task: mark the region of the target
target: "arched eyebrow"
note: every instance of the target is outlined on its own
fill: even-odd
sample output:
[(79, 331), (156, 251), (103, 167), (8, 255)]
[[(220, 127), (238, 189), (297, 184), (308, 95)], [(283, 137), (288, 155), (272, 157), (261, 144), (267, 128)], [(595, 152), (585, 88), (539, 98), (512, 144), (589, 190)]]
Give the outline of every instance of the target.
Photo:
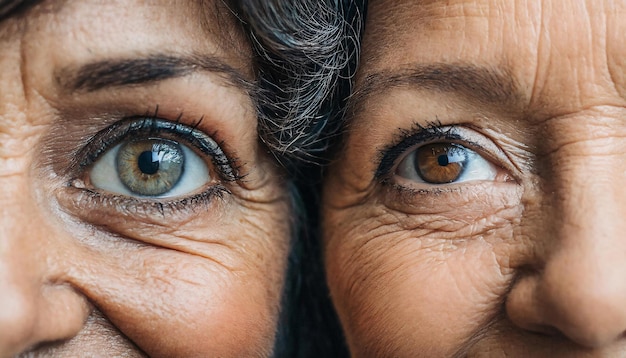
[(256, 86), (239, 71), (218, 58), (207, 55), (173, 55), (153, 54), (145, 57), (101, 60), (76, 66), (66, 67), (55, 71), (55, 77), (57, 84), (65, 92), (92, 92), (114, 87), (139, 86), (174, 78), (186, 76), (198, 72), (212, 72), (222, 75), (227, 82), (251, 94), (255, 91)]
[(460, 96), (470, 101), (501, 108), (508, 111), (517, 109), (521, 110), (527, 102), (510, 70), (504, 68), (484, 67), (468, 64), (432, 63), (434, 64), (416, 64), (403, 69), (377, 72), (367, 75), (363, 81), (357, 85), (354, 92), (349, 101), (349, 118), (361, 111), (364, 104), (373, 96), (380, 98), (395, 88), (404, 87), (420, 91), (426, 90), (431, 92), (450, 93)]

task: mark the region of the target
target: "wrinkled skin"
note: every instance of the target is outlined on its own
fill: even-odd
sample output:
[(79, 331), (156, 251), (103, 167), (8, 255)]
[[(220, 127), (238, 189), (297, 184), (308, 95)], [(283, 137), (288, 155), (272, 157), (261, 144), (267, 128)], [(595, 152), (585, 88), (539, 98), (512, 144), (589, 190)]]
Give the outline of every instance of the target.
[[(270, 355), (273, 346), (289, 241), (289, 199), (279, 171), (258, 142), (255, 106), (243, 83), (254, 79), (250, 48), (221, 1), (203, 3), (156, 1), (61, 1), (42, 3), (26, 13), (0, 22), (0, 265), (0, 357), (11, 357), (28, 351), (34, 356), (177, 356), (254, 357)], [(236, 180), (227, 180), (214, 160), (184, 140), (182, 133), (167, 135), (191, 149), (207, 168), (209, 180), (169, 198), (136, 198), (102, 189), (91, 182), (92, 166), (80, 164), (91, 154), (93, 137), (121, 119), (152, 116), (191, 127), (213, 138), (228, 158), (228, 166), (238, 173)], [(130, 84), (110, 83), (102, 88), (71, 87), (76, 69), (88, 63), (146, 58), (154, 55), (182, 57), (193, 55), (196, 60), (208, 58), (231, 67), (230, 75), (196, 65), (175, 76)], [(244, 82), (230, 81), (238, 75)]]
[[(626, 120), (626, 21), (626, 1), (561, 1), (557, 0), (499, 1), (375, 1), (370, 2), (361, 62), (344, 142), (326, 177), (323, 209), (327, 276), (332, 295), (354, 356), (404, 357), (485, 356), (616, 357), (626, 355), (626, 219)], [(483, 163), (475, 177), (446, 182), (422, 181), (414, 166), (402, 166), (409, 154), (430, 143), (458, 143), (477, 152)], [(418, 139), (405, 146), (396, 146), (408, 137)]]

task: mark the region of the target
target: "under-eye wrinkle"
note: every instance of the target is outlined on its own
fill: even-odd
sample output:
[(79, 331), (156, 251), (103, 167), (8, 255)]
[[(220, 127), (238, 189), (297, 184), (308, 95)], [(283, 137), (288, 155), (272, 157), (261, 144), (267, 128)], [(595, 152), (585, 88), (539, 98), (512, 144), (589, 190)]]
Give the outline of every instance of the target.
[(180, 198), (160, 200), (150, 200), (122, 195), (112, 195), (81, 186), (81, 182), (79, 181), (68, 188), (69, 192), (64, 193), (62, 201), (69, 204), (72, 211), (79, 211), (82, 216), (99, 218), (105, 216), (114, 216), (131, 217), (138, 222), (151, 222), (166, 217), (171, 219), (179, 216), (183, 216), (207, 209), (214, 200), (221, 200), (230, 194), (230, 190), (221, 184), (212, 185), (198, 194)]

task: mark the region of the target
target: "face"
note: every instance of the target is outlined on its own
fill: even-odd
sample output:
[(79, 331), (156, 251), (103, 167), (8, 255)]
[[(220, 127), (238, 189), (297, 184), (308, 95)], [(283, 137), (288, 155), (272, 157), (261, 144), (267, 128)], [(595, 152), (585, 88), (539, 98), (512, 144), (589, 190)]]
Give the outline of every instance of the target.
[(279, 171), (259, 143), (251, 84), (254, 79), (250, 49), (222, 1), (196, 3), (125, 1), (48, 1), (0, 23), (0, 201), (0, 356), (13, 356), (28, 351), (36, 356), (267, 356), (272, 351), (289, 241), (289, 200)]
[(361, 60), (342, 148), (326, 177), (324, 204), (325, 257), (329, 286), (354, 356), (586, 356), (617, 356), (624, 355), (626, 322), (626, 191), (623, 184), (626, 173), (626, 46), (624, 42), (626, 7), (625, 1), (391, 1), (375, 0), (370, 3)]

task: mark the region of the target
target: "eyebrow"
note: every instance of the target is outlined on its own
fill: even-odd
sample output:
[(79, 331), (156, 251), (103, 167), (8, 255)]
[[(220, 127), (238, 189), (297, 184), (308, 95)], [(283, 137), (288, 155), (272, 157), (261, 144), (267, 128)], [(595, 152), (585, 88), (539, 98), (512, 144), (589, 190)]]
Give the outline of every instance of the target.
[(26, 11), (41, 2), (43, 0), (0, 0), (0, 21), (1, 21), (7, 18)]
[(255, 87), (243, 74), (216, 57), (195, 55), (187, 56), (178, 56), (154, 54), (140, 58), (133, 58), (106, 60), (97, 61), (74, 67), (63, 68), (55, 72), (55, 77), (58, 85), (65, 90), (71, 92), (92, 92), (114, 87), (121, 87), (143, 85), (174, 78), (182, 77), (197, 72), (211, 72), (223, 75), (229, 83), (245, 91), (252, 92)]
[(483, 67), (465, 64), (434, 63), (436, 64), (418, 64), (404, 69), (392, 71), (384, 71), (367, 75), (364, 80), (355, 90), (349, 101), (348, 112), (352, 114), (357, 113), (362, 110), (363, 104), (372, 96), (380, 96), (390, 92), (393, 88), (405, 87), (442, 93), (454, 93), (479, 103), (501, 107), (505, 107), (509, 109), (522, 107), (525, 102), (524, 98), (510, 71), (501, 68)]

